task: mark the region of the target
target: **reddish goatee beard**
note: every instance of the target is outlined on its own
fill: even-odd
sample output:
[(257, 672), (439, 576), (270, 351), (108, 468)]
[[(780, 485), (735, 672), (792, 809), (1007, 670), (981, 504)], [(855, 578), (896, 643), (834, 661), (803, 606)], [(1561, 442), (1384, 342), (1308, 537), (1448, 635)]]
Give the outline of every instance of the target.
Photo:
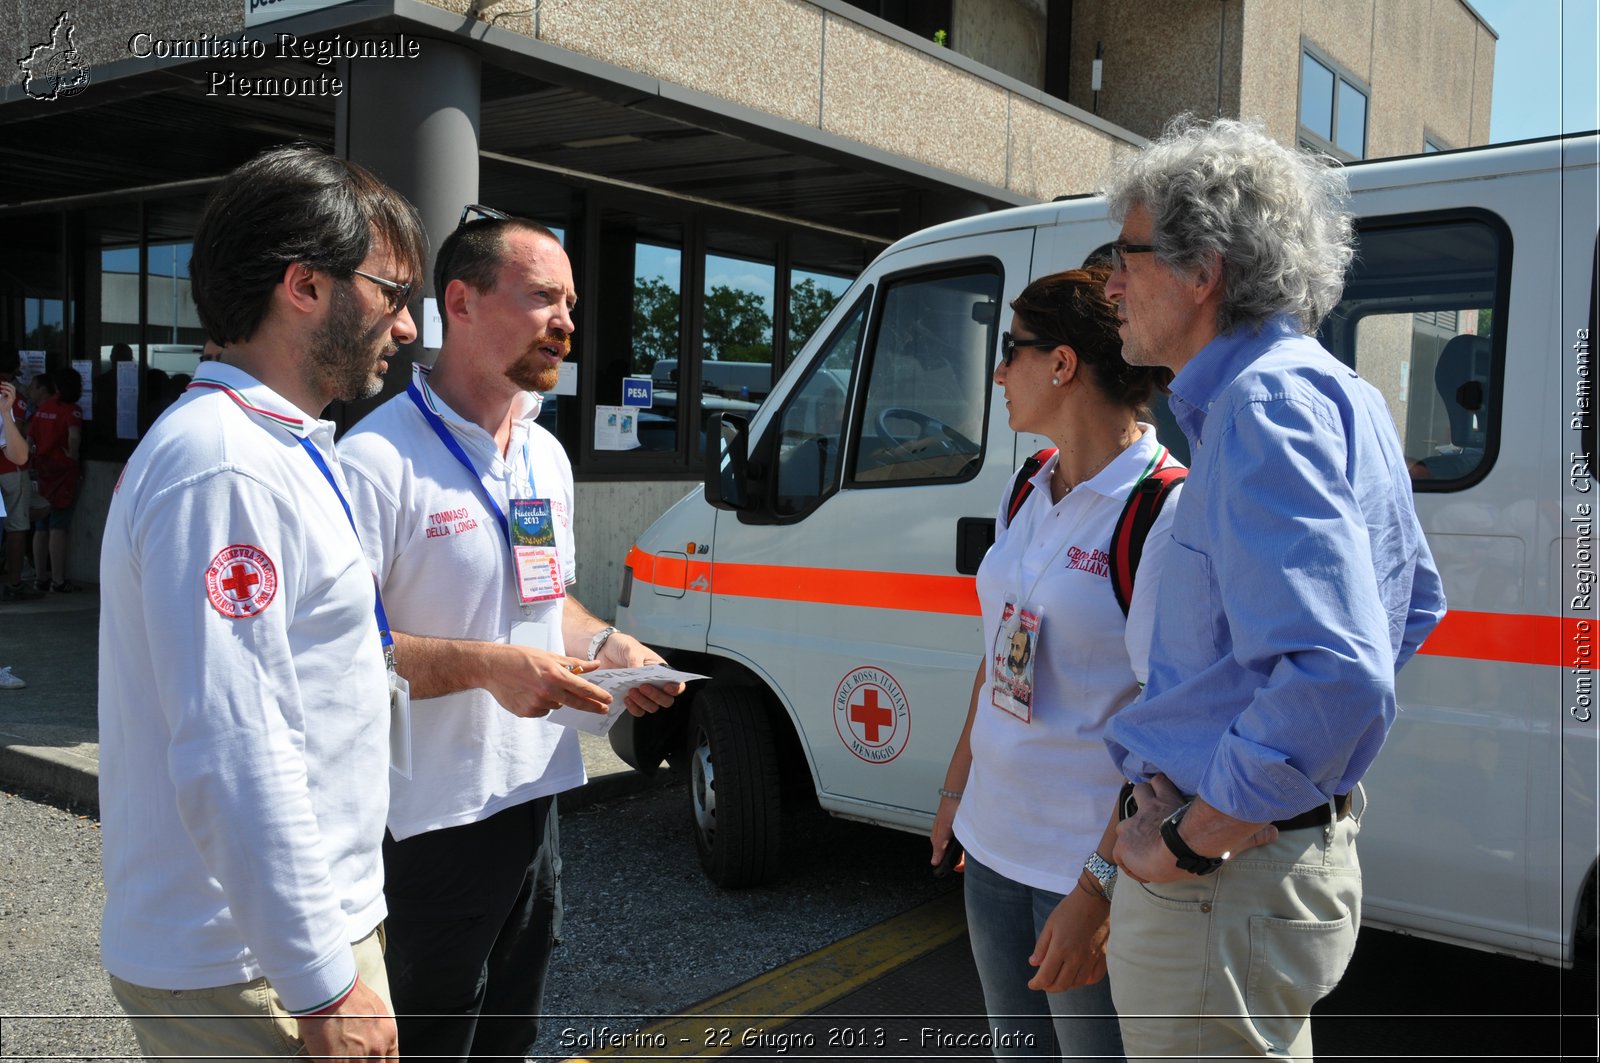
[(538, 392), (548, 392), (554, 389), (559, 379), (559, 366), (546, 366), (544, 357), (538, 349), (547, 346), (559, 346), (564, 359), (570, 351), (570, 338), (562, 335), (547, 334), (537, 338), (530, 344), (527, 352), (506, 370), (506, 376), (521, 389)]

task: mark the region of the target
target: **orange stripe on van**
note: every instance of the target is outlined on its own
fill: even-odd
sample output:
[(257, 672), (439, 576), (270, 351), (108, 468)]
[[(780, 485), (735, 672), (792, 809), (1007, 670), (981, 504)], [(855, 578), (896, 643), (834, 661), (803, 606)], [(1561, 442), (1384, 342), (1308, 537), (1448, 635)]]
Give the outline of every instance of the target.
[[(718, 563), (714, 569), (709, 561), (690, 560), (687, 564), (687, 583), (696, 591), (729, 596), (970, 616), (980, 615), (973, 578), (824, 568)], [(1535, 615), (1455, 611), (1450, 611), (1418, 652), (1424, 655), (1549, 666), (1573, 666), (1590, 663), (1590, 633), (1580, 629), (1580, 619)], [(656, 557), (634, 546), (626, 559), (636, 581), (681, 590), (686, 584), (682, 559)], [(1587, 651), (1580, 657), (1580, 640)]]
[(970, 616), (980, 616), (974, 578), (801, 567), (717, 564), (712, 591), (718, 594), (799, 602)]
[(1428, 655), (1551, 666), (1571, 666), (1579, 663), (1578, 644), (1581, 635), (1585, 644), (1590, 640), (1580, 629), (1578, 619), (1539, 615), (1474, 612), (1451, 610), (1418, 652)]
[[(687, 583), (693, 590), (727, 596), (971, 616), (980, 615), (973, 577), (947, 576), (791, 566), (716, 563), (714, 580), (711, 563), (692, 559), (687, 565)], [(653, 556), (634, 546), (625, 561), (632, 570), (636, 581), (678, 590), (685, 586), (683, 560)]]

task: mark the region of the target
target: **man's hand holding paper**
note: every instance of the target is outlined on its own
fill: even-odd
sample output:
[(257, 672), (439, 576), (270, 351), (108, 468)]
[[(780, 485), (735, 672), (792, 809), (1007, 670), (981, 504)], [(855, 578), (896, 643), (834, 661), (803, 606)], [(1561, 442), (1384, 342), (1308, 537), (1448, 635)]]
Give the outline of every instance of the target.
[(625, 707), (637, 717), (671, 704), (672, 700), (683, 692), (688, 681), (707, 678), (702, 675), (674, 670), (659, 662), (651, 664), (625, 668), (606, 668), (585, 674), (585, 678), (602, 689), (611, 699), (609, 710), (602, 716), (565, 707), (552, 711), (549, 720), (595, 734), (607, 734)]
[(669, 706), (684, 691), (687, 679), (703, 677), (670, 671), (659, 653), (624, 632), (616, 631), (604, 640), (596, 657), (603, 670), (595, 675), (616, 671), (634, 671), (647, 668), (660, 667), (661, 674), (645, 676), (640, 682), (608, 687), (597, 679), (592, 679), (620, 698), (629, 712), (635, 716), (643, 716)]

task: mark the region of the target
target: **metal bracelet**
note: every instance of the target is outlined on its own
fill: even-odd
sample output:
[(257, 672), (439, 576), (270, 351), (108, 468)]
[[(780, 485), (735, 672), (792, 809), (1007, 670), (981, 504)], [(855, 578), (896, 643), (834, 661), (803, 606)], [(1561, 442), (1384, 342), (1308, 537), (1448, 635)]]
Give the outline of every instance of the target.
[(595, 633), (588, 646), (588, 660), (592, 661), (597, 659), (605, 643), (618, 629), (613, 626), (608, 626)]
[(1096, 883), (1100, 893), (1107, 901), (1111, 899), (1119, 872), (1118, 867), (1101, 856), (1097, 851), (1093, 851), (1085, 861), (1083, 869)]

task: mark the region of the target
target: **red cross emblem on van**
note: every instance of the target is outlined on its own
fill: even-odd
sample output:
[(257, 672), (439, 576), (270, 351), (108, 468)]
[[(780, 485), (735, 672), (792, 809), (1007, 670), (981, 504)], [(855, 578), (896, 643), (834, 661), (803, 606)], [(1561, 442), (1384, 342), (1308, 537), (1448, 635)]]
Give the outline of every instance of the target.
[(882, 669), (863, 665), (854, 669), (843, 678), (836, 691), (834, 706), (834, 719), (840, 738), (853, 755), (870, 763), (881, 764), (895, 759), (904, 749), (910, 730), (909, 705), (903, 690), (895, 679)]

